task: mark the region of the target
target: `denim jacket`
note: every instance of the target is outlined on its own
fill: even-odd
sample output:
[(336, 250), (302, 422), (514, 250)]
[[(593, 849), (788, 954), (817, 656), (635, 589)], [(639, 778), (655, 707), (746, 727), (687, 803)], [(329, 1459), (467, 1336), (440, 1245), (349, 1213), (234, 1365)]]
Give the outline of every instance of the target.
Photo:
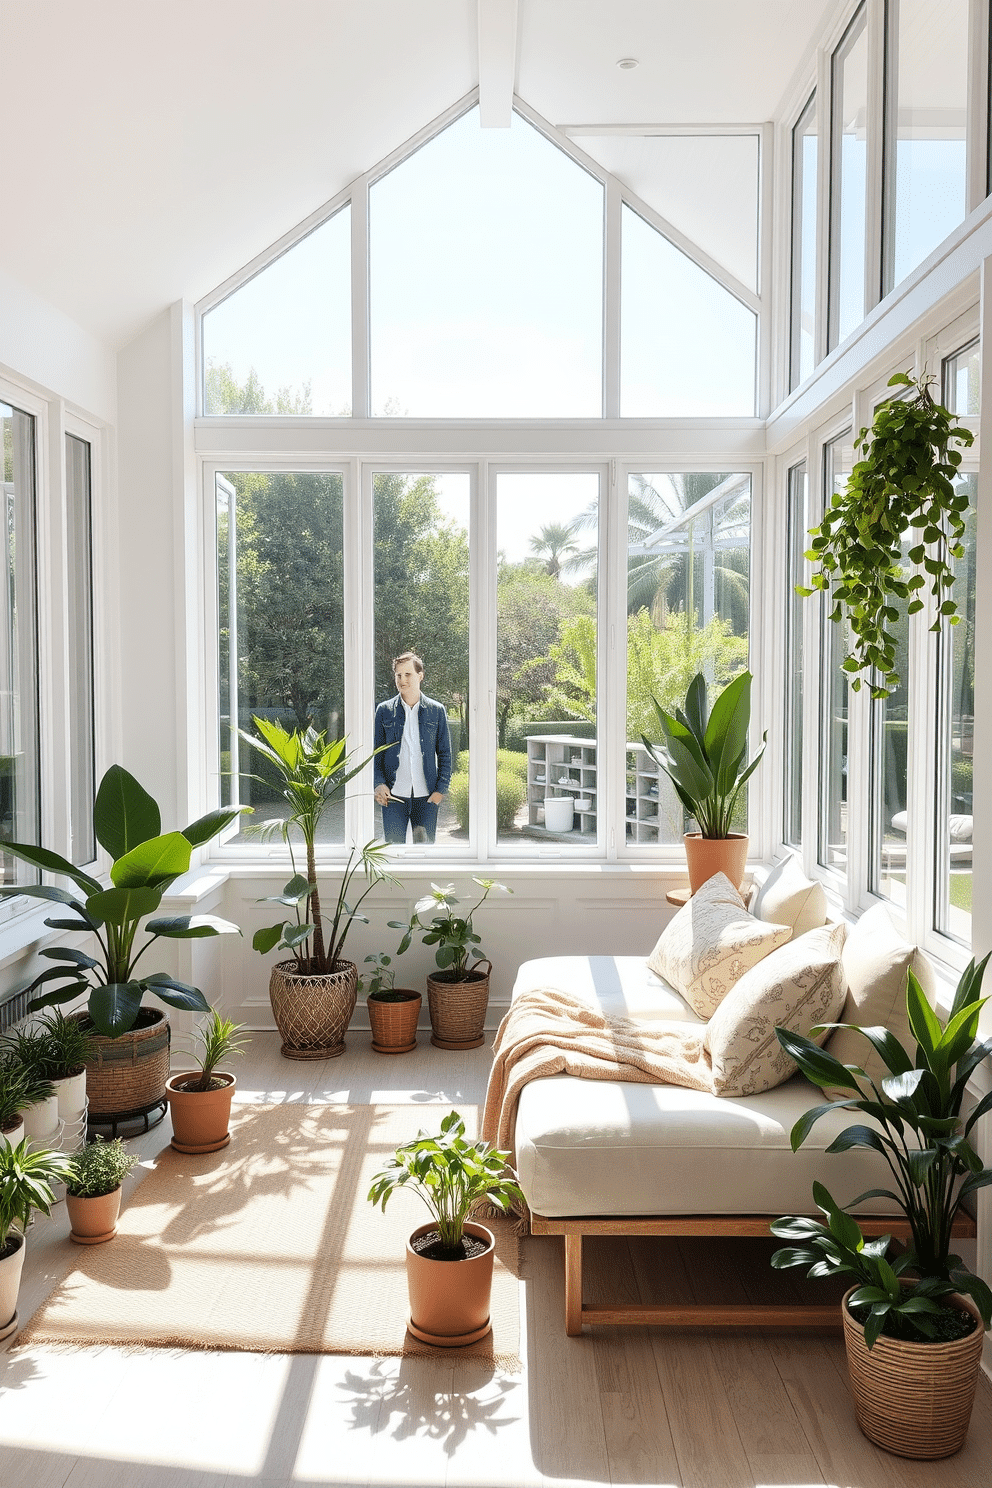
[[(446, 709), (442, 704), (420, 693), (419, 730), (424, 773), (429, 795), (437, 792), (445, 795), (449, 788), (452, 770), (450, 739)], [(375, 714), (374, 747), (387, 746), (374, 760), (374, 786), (385, 785), (392, 790), (399, 764), (400, 748), (405, 722), (403, 701), (397, 693), (393, 698), (378, 705)]]

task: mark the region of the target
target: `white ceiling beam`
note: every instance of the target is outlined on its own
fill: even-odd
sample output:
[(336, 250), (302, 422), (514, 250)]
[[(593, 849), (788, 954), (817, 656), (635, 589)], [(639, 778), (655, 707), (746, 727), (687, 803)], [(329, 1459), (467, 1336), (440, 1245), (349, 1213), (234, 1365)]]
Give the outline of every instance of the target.
[(509, 128), (511, 123), (516, 64), (518, 0), (478, 0), (479, 94), (480, 123), (483, 128)]

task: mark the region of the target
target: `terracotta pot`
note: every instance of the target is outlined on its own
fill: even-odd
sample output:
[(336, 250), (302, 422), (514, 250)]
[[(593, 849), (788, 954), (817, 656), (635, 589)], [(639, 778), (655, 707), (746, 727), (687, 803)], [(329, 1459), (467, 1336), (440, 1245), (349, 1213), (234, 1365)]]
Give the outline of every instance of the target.
[(490, 1331), (490, 1302), (495, 1243), (494, 1235), (481, 1224), (470, 1221), (465, 1223), (464, 1232), (487, 1242), (487, 1251), (475, 1257), (452, 1261), (430, 1259), (418, 1254), (411, 1242), (437, 1226), (432, 1220), (414, 1231), (406, 1246), (406, 1262), (411, 1313), (408, 1322), (409, 1330), (419, 1341), (444, 1347), (457, 1347), (476, 1342)]
[(332, 973), (309, 975), (299, 974), (294, 959), (275, 964), (270, 975), (269, 994), (275, 1020), (283, 1041), (281, 1052), (285, 1057), (301, 1060), (319, 1060), (340, 1056), (345, 1050), (344, 1037), (357, 1002), (357, 968), (353, 962), (343, 960), (338, 963), (338, 970)]
[(842, 1312), (851, 1387), (859, 1427), (867, 1438), (891, 1453), (920, 1461), (947, 1457), (961, 1449), (966, 1438), (981, 1366), (984, 1332), (980, 1314), (971, 1299), (956, 1293), (946, 1302), (974, 1316), (974, 1330), (963, 1339), (945, 1343), (911, 1342), (880, 1336), (869, 1351), (862, 1327), (847, 1309), (853, 1288), (843, 1297)]
[(722, 871), (737, 889), (741, 887), (746, 867), (749, 839), (745, 834), (732, 834), (724, 839), (703, 838), (698, 832), (684, 835), (688, 874), (691, 892), (695, 893), (709, 878)]
[(491, 963), (487, 961), (478, 964), (487, 966), (487, 971), (472, 970), (463, 980), (455, 981), (441, 972), (427, 977), (429, 1009), (432, 1028), (431, 1044), (443, 1049), (458, 1050), (477, 1048), (483, 1044), (485, 1020), (488, 1004)]
[(412, 1051), (417, 1045), (416, 1033), (422, 1002), (422, 994), (413, 990), (396, 988), (404, 994), (402, 1001), (384, 1001), (372, 994), (367, 999), (368, 1014), (372, 1033), (372, 1049), (383, 1054), (399, 1054)]
[(16, 1306), (26, 1247), (24, 1236), (13, 1230), (7, 1240), (15, 1243), (15, 1248), (8, 1254), (0, 1258), (0, 1341), (9, 1338), (17, 1329), (19, 1323)]
[(103, 1243), (110, 1240), (116, 1235), (123, 1188), (119, 1186), (109, 1194), (90, 1197), (73, 1196), (67, 1193), (66, 1204), (71, 1226), (70, 1239), (78, 1244), (93, 1245)]
[(171, 1145), (175, 1150), (187, 1154), (209, 1153), (226, 1147), (230, 1142), (229, 1122), (236, 1077), (228, 1072), (215, 1071), (213, 1078), (225, 1081), (222, 1086), (205, 1091), (198, 1091), (188, 1087), (200, 1079), (200, 1073), (186, 1071), (172, 1075), (166, 1085), (166, 1096), (170, 1107), (173, 1129)]
[[(89, 1103), (88, 1114), (91, 1122), (106, 1123), (112, 1117), (149, 1112), (157, 1105), (165, 1106), (165, 1083), (169, 1075), (171, 1027), (164, 1010), (149, 1007), (140, 1009), (136, 1025), (113, 1040), (91, 1030), (93, 1053), (86, 1066), (86, 1091)], [(85, 1011), (72, 1015), (80, 1021), (87, 1020)]]

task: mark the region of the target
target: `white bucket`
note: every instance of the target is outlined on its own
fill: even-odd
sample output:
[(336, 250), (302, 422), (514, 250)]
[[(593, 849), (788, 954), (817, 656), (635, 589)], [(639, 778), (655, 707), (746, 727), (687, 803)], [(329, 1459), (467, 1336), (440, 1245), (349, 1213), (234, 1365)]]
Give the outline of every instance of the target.
[(559, 797), (548, 797), (544, 798), (545, 826), (548, 831), (559, 833), (572, 830), (573, 822), (573, 799), (569, 795)]
[(31, 1139), (32, 1148), (43, 1148), (53, 1146), (59, 1130), (59, 1116), (57, 1095), (53, 1095), (25, 1109), (22, 1114), (26, 1136)]
[(64, 1121), (77, 1121), (86, 1109), (86, 1072), (85, 1068), (77, 1074), (54, 1080), (58, 1100), (59, 1116)]

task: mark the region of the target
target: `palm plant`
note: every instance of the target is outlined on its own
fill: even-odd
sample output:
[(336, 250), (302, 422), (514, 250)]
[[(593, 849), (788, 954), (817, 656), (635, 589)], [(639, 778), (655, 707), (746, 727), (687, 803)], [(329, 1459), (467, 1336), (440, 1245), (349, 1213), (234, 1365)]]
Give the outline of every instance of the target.
[(530, 549), (542, 562), (546, 573), (553, 578), (561, 578), (563, 574), (580, 571), (595, 560), (595, 549), (582, 549), (578, 537), (580, 523), (576, 520), (566, 523), (554, 522), (546, 524), (530, 537)]
[(225, 1018), (215, 1008), (211, 1008), (208, 1020), (195, 1030), (193, 1057), (201, 1072), (199, 1080), (185, 1088), (202, 1092), (210, 1090), (215, 1069), (226, 1059), (233, 1056), (242, 1056), (249, 1040), (244, 1034), (246, 1026)]

